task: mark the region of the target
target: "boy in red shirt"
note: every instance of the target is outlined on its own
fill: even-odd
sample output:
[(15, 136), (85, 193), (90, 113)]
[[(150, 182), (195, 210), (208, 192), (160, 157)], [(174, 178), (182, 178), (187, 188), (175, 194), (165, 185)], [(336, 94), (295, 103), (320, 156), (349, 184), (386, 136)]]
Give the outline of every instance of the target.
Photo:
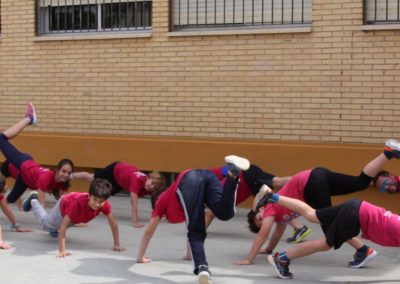
[(23, 203), (23, 209), (27, 212), (32, 209), (36, 218), (43, 230), (50, 232), (59, 231), (59, 251), (56, 257), (64, 257), (70, 255), (66, 250), (65, 240), (67, 227), (74, 225), (72, 224), (86, 223), (95, 218), (99, 213), (103, 213), (107, 217), (113, 236), (114, 242), (113, 251), (120, 251), (124, 250), (120, 247), (118, 226), (116, 221), (112, 214), (111, 204), (107, 200), (111, 194), (112, 186), (108, 181), (103, 179), (96, 179), (90, 184), (89, 193), (84, 193), (72, 192), (61, 197), (50, 213), (46, 212), (37, 199), (39, 195), (34, 191), (31, 192)]
[(204, 249), (204, 242), (206, 237), (205, 214), (204, 206), (206, 205), (214, 213), (216, 217), (222, 220), (229, 220), (235, 215), (235, 202), (237, 185), (239, 181), (239, 175), (241, 170), (247, 170), (250, 164), (248, 160), (235, 156), (227, 156), (224, 160), (228, 163), (229, 171), (226, 181), (223, 185), (211, 171), (205, 170), (187, 170), (180, 173), (174, 183), (165, 191), (160, 195), (153, 210), (151, 219), (143, 235), (140, 245), (137, 258), (137, 263), (146, 263), (152, 260), (144, 256), (149, 243), (158, 226), (162, 217), (165, 216), (170, 223), (180, 223), (186, 221), (188, 231), (187, 235), (193, 257), (194, 267), (194, 272), (199, 278), (199, 283), (204, 284), (211, 283), (210, 275)]
[(394, 247), (400, 247), (400, 216), (380, 207), (358, 199), (353, 199), (336, 206), (319, 209), (314, 209), (306, 203), (300, 200), (287, 197), (278, 194), (274, 194), (271, 189), (266, 189), (265, 202), (271, 202), (287, 208), (292, 211), (297, 212), (313, 223), (320, 224), (326, 236), (318, 240), (308, 241), (290, 248), (285, 251), (268, 256), (268, 260), (274, 268), (280, 278), (289, 279), (294, 276), (289, 271), (289, 263), (293, 259), (309, 255), (321, 251), (326, 251), (332, 248), (336, 249), (340, 248), (343, 243), (358, 235), (362, 231), (362, 237), (383, 246)]

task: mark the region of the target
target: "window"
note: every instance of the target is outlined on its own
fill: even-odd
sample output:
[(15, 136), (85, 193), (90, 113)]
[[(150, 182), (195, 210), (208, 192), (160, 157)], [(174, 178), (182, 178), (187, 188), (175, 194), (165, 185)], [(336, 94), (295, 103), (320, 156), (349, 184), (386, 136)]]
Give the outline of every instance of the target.
[(115, 0), (39, 0), (37, 5), (38, 9), (38, 33), (41, 34), (97, 32), (128, 31), (151, 30), (152, 1), (148, 0), (133, 1)]
[(364, 24), (400, 24), (400, 0), (364, 0)]
[(312, 6), (312, 0), (170, 0), (171, 6), (171, 25), (170, 27), (171, 31), (197, 28), (230, 27), (252, 26), (293, 25), (311, 24)]

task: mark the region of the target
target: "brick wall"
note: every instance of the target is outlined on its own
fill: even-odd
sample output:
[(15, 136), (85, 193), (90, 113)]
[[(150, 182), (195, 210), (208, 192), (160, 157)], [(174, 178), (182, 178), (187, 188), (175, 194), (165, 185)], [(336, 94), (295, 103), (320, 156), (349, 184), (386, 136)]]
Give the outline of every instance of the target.
[(314, 1), (312, 33), (203, 35), (175, 37), (168, 36), (168, 0), (153, 0), (153, 37), (143, 38), (99, 39), (45, 41), (35, 41), (34, 1), (15, 1), (1, 1), (2, 33), (0, 43), (0, 93), (2, 100), (2, 110), (0, 114), (0, 127), (5, 128), (23, 115), (26, 100), (34, 100), (39, 113), (39, 124), (32, 131), (133, 135), (172, 136), (334, 142), (381, 143), (388, 137), (400, 137), (399, 121), (400, 97), (400, 34), (399, 30), (362, 31), (362, 0)]

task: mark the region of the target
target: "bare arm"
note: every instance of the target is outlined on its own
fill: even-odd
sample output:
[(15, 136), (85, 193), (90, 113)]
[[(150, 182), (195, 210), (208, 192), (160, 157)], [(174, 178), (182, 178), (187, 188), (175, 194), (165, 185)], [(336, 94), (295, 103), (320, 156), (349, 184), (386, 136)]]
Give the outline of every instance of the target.
[(145, 253), (147, 249), (149, 243), (157, 228), (159, 224), (161, 219), (157, 216), (158, 217), (153, 217), (151, 218), (149, 223), (146, 228), (141, 240), (140, 244), (136, 261), (139, 263), (146, 263), (151, 261), (152, 260), (145, 257)]
[(131, 216), (132, 226), (136, 228), (140, 228), (145, 226), (144, 225), (139, 223), (138, 212), (138, 204), (137, 206), (138, 197), (136, 193), (132, 192), (130, 193), (131, 205)]
[(94, 174), (86, 172), (75, 172), (71, 174), (70, 179), (72, 180), (77, 179), (81, 179), (85, 180), (89, 182), (92, 182), (94, 179)]
[(116, 251), (121, 251), (125, 250), (120, 246), (119, 234), (118, 225), (116, 220), (113, 216), (111, 212), (107, 217), (112, 233), (114, 242), (113, 250)]
[(271, 252), (275, 249), (279, 242), (286, 228), (286, 224), (276, 223), (276, 225), (271, 237), (271, 238), (267, 247), (264, 251)]
[(59, 252), (57, 253), (57, 257), (65, 257), (70, 255), (71, 254), (66, 251), (66, 231), (68, 227), (71, 222), (71, 220), (66, 214), (63, 219), (61, 225), (59, 229), (59, 235), (58, 239), (59, 247)]
[(5, 198), (4, 199), (0, 201), (0, 205), (1, 209), (10, 221), (12, 225), (12, 229), (13, 228), (18, 232), (31, 232), (32, 230), (28, 228), (24, 228), (20, 227), (11, 209), (8, 205)]
[(243, 260), (234, 261), (233, 264), (242, 265), (248, 265), (252, 264), (254, 259), (255, 259), (259, 252), (262, 246), (265, 242), (268, 237), (271, 228), (274, 222), (274, 218), (273, 216), (269, 216), (269, 217), (263, 219), (261, 227), (246, 258), (242, 259)]

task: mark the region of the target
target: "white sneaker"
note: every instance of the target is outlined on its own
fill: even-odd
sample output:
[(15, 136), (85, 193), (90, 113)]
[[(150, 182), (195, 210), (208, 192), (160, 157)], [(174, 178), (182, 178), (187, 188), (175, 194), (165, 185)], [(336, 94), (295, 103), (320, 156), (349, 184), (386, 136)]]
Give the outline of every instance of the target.
[(212, 284), (210, 273), (207, 271), (201, 271), (198, 275), (199, 284)]
[(385, 145), (393, 150), (395, 150), (400, 151), (400, 142), (396, 141), (398, 140), (392, 139), (388, 139), (385, 144)]
[(225, 157), (225, 162), (233, 165), (240, 170), (244, 171), (248, 169), (249, 169), (250, 165), (249, 159), (248, 161), (247, 159), (234, 155), (230, 155)]

